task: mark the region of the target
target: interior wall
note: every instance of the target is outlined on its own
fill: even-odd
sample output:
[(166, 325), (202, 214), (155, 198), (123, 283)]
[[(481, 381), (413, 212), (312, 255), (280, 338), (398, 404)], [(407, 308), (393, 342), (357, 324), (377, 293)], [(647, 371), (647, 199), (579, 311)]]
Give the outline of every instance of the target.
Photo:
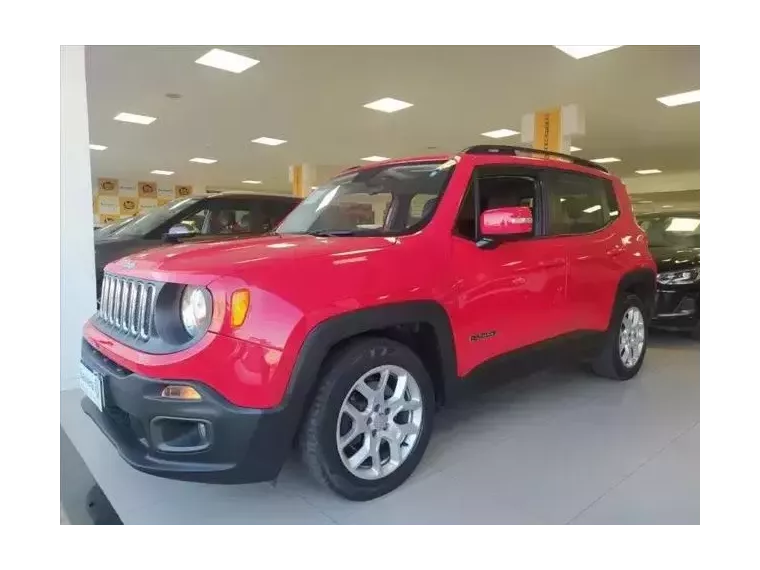
[(693, 190), (698, 190), (700, 186), (699, 170), (695, 170), (673, 173), (668, 173), (649, 175), (640, 175), (624, 178), (623, 181), (628, 190), (629, 194), (643, 193), (666, 192)]

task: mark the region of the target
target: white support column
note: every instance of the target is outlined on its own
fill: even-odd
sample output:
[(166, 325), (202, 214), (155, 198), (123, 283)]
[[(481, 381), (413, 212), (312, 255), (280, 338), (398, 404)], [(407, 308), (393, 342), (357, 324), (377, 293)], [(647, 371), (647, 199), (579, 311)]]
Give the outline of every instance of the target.
[(90, 167), (88, 120), (85, 69), (85, 54), (83, 46), (61, 46), (61, 144), (60, 169), (61, 185), (60, 254), (61, 336), (60, 369), (60, 389), (65, 390), (77, 387), (78, 367), (83, 323), (95, 312), (96, 306), (92, 195), (92, 183)]

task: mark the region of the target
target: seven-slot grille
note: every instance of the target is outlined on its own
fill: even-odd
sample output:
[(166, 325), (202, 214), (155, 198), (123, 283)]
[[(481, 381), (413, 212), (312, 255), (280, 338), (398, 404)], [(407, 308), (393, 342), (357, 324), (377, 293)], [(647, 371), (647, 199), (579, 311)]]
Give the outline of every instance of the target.
[(101, 300), (98, 314), (101, 320), (122, 332), (140, 340), (147, 341), (150, 337), (155, 306), (156, 288), (153, 284), (134, 279), (105, 274), (101, 290)]

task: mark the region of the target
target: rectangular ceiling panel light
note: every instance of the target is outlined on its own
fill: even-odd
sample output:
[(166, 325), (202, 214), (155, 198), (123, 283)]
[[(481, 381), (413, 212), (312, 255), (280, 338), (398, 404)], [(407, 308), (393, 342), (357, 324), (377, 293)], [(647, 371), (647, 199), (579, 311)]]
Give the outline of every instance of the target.
[(648, 175), (661, 173), (662, 171), (658, 169), (644, 169), (642, 170), (638, 170), (634, 171), (638, 174), (643, 175)]
[(195, 61), (195, 63), (235, 73), (241, 73), (259, 63), (259, 61), (254, 59), (227, 51), (214, 48)]
[(288, 142), (285, 140), (267, 137), (260, 137), (256, 139), (252, 139), (251, 142), (270, 146), (277, 146)]
[(393, 113), (413, 106), (414, 104), (392, 98), (387, 97), (365, 104), (364, 107), (370, 109), (387, 113)]
[(484, 136), (491, 138), (497, 139), (504, 138), (520, 134), (519, 131), (515, 131), (510, 129), (499, 129), (497, 130), (481, 133), (483, 137)]
[(114, 117), (114, 120), (131, 123), (145, 125), (149, 125), (157, 119), (154, 117), (136, 114), (122, 112)]
[(249, 184), (260, 184), (263, 183), (259, 180), (243, 180), (242, 183)]
[(699, 102), (700, 100), (700, 90), (686, 92), (657, 98), (658, 101), (663, 104), (670, 107)]
[(203, 164), (212, 164), (217, 162), (217, 160), (215, 159), (206, 158), (200, 157), (197, 157), (190, 159), (190, 163), (191, 162)]
[(554, 47), (576, 59), (580, 59), (595, 55), (623, 47), (621, 46), (608, 46), (572, 45), (555, 45)]
[(577, 152), (582, 150), (582, 148), (574, 146), (571, 146), (569, 150), (571, 152)]
[(602, 164), (610, 163), (619, 162), (622, 160), (616, 157), (605, 157), (603, 158), (592, 159), (591, 161), (595, 163)]
[(109, 147), (102, 145), (94, 144), (90, 144), (89, 147), (90, 150), (103, 151), (107, 149)]
[(369, 156), (361, 158), (361, 160), (365, 161), (374, 162), (380, 162), (384, 161), (389, 160), (388, 157), (379, 156), (373, 155), (374, 156)]
[(168, 176), (174, 174), (174, 171), (162, 170), (155, 170), (151, 171), (151, 174), (163, 175)]

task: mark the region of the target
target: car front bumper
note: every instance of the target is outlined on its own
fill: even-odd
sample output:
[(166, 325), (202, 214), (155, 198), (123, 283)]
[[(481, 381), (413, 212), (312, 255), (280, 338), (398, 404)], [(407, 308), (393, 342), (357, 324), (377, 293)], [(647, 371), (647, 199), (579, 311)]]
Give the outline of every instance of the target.
[(656, 296), (655, 313), (651, 323), (653, 327), (664, 329), (681, 330), (689, 330), (699, 326), (700, 314), (700, 296), (699, 283), (690, 285), (678, 286), (658, 286)]
[[(115, 446), (120, 454), (130, 465), (146, 473), (176, 479), (220, 483), (238, 483), (274, 480), (292, 448), (293, 418), (287, 405), (270, 409), (253, 409), (234, 405), (206, 384), (187, 380), (151, 379), (135, 373), (112, 361), (88, 342), (83, 340), (81, 363), (102, 378), (103, 412), (88, 398), (82, 399), (82, 407)], [(162, 390), (169, 385), (192, 386), (201, 396), (201, 400), (178, 400), (161, 397)]]

